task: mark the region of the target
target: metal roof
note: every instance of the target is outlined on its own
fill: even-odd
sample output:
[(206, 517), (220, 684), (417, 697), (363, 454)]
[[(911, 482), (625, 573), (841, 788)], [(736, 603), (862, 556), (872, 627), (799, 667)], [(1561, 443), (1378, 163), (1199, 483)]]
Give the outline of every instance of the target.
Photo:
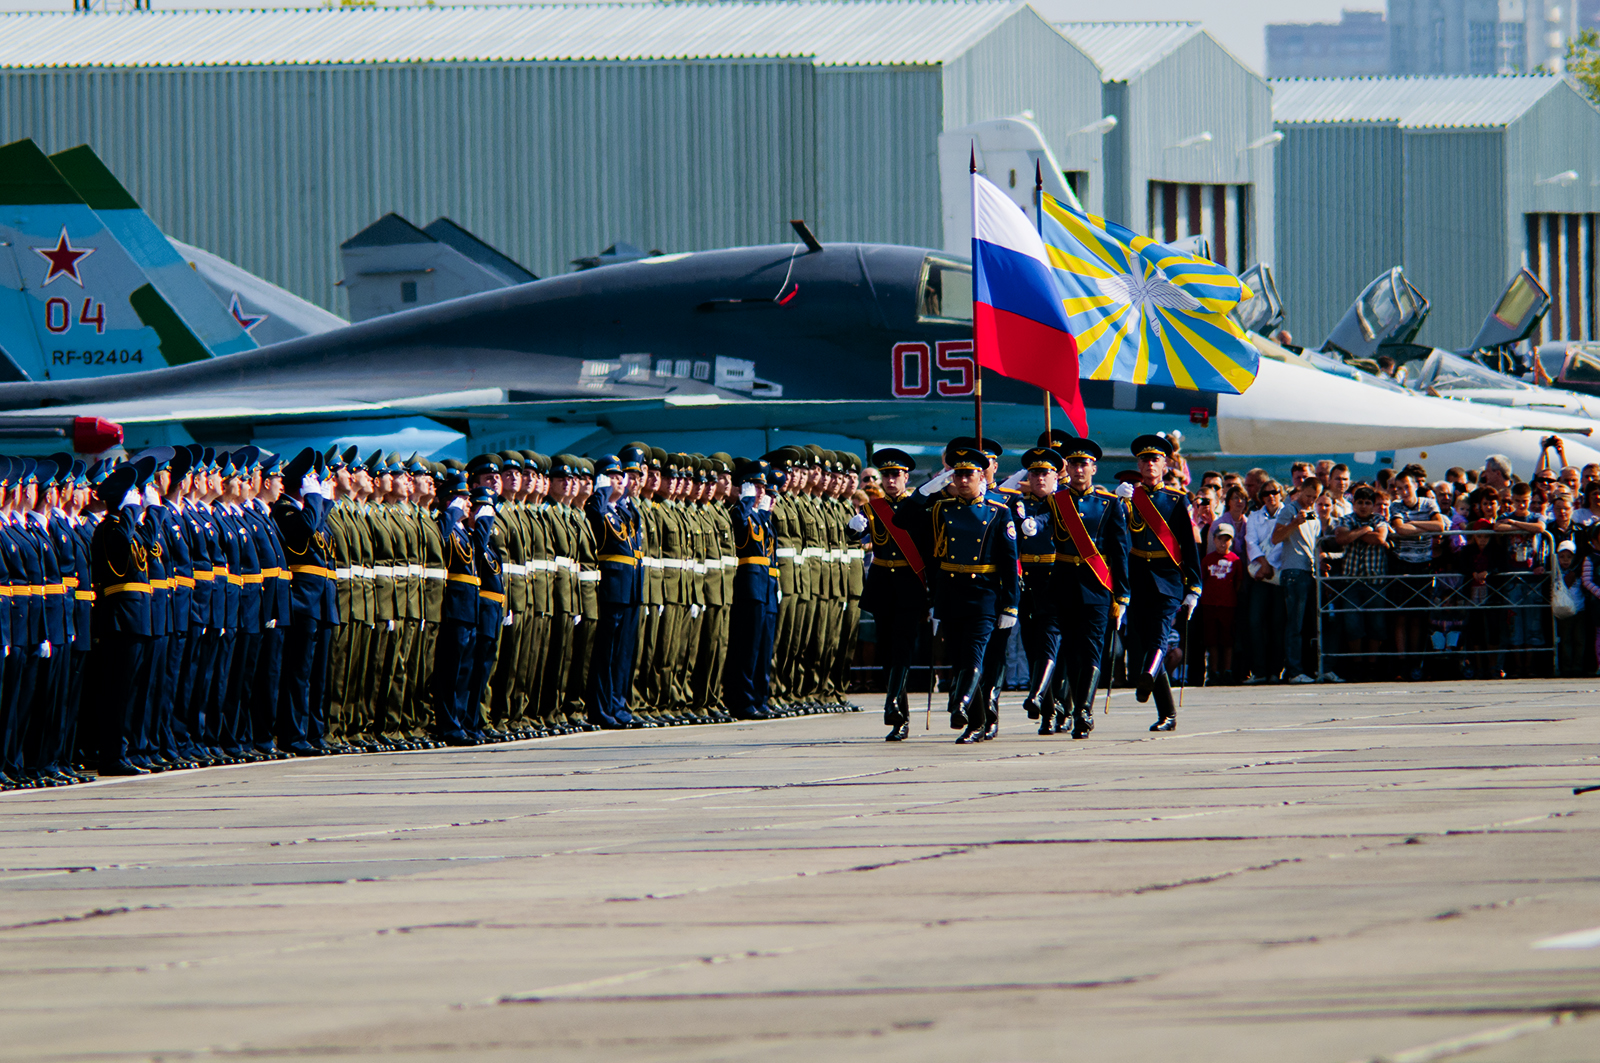
[(1286, 123), (1395, 122), (1402, 128), (1475, 128), (1504, 126), (1521, 117), (1539, 100), (1562, 83), (1561, 77), (1549, 75), (1491, 76), (1387, 77), (1272, 80), (1274, 122)]
[(491, 62), (769, 57), (810, 57), (818, 65), (928, 65), (953, 59), (1026, 4), (1017, 0), (879, 0), (872, 2), (677, 3), (186, 11), (91, 13), (53, 12), (0, 15), (0, 68), (246, 66), (450, 62)]
[(1101, 70), (1103, 81), (1128, 81), (1140, 75), (1203, 31), (1201, 24), (1182, 22), (1066, 22), (1053, 25), (1090, 57)]

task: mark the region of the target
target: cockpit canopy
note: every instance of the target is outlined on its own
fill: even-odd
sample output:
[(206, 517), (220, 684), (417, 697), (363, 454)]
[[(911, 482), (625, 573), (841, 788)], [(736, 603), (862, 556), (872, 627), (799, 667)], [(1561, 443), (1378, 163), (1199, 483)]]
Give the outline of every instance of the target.
[(1330, 334), (1321, 349), (1338, 352), (1350, 358), (1369, 359), (1375, 356), (1381, 346), (1409, 344), (1420, 329), (1430, 309), (1429, 301), (1405, 278), (1402, 267), (1393, 267), (1368, 285)]
[(917, 297), (917, 317), (920, 322), (971, 324), (973, 317), (973, 274), (971, 265), (947, 256), (930, 254), (923, 261)]

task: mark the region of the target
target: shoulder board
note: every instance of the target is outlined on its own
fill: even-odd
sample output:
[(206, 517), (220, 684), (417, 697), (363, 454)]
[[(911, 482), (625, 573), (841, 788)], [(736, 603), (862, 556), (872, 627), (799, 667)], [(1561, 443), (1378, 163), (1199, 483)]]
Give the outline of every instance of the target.
[(1171, 495), (1187, 497), (1187, 492), (1180, 489), (1163, 486), (1160, 490)]
[(1097, 497), (1108, 497), (1113, 498), (1117, 497), (1115, 493), (1103, 487), (1097, 485), (1093, 490), (1093, 495)]
[(985, 498), (984, 501), (988, 504), (1004, 512), (1010, 512), (1006, 503), (992, 498)]

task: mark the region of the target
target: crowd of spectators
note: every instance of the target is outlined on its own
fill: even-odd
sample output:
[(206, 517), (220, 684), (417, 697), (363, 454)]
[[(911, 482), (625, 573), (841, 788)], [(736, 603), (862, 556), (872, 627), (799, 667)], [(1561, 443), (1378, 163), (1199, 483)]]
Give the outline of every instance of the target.
[[(1420, 464), (1382, 470), (1368, 482), (1353, 483), (1348, 466), (1330, 461), (1295, 463), (1285, 484), (1258, 468), (1242, 473), (1207, 471), (1194, 478), (1181, 461), (1168, 482), (1190, 492), (1203, 557), (1204, 589), (1188, 642), (1189, 682), (1254, 684), (1518, 677), (1596, 674), (1600, 606), (1600, 464), (1543, 466), (1528, 483), (1513, 474), (1510, 459), (1491, 454), (1481, 470), (1451, 468), (1435, 482)], [(1553, 570), (1577, 609), (1551, 611)], [(1318, 621), (1317, 575), (1323, 577)]]

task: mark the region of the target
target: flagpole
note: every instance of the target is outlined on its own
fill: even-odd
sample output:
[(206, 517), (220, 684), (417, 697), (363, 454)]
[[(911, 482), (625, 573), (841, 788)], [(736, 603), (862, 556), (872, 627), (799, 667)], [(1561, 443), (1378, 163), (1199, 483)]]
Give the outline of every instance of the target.
[[(976, 434), (979, 450), (984, 446), (982, 395), (983, 367), (974, 350), (974, 393)], [(971, 146), (969, 164), (974, 242), (973, 253), (975, 274), (977, 267), (976, 257), (977, 203), (975, 140)]]
[[(1035, 216), (1036, 228), (1042, 238), (1042, 199), (1043, 195), (1042, 176), (1042, 161), (1036, 158), (1036, 177), (1034, 194)], [(1047, 438), (1052, 432), (1052, 394), (1047, 388), (1044, 392), (1044, 409), (1046, 432)]]

